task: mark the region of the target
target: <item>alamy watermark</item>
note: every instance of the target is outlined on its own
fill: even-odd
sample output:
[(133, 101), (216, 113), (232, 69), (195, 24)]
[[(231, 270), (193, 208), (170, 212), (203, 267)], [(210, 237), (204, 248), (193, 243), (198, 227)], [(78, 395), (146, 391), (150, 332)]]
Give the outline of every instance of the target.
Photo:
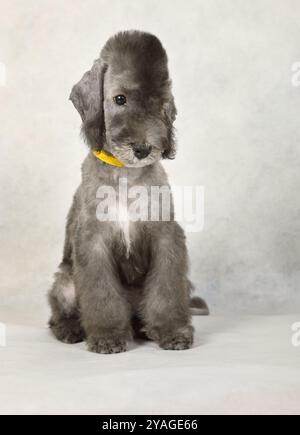
[(6, 67), (4, 63), (0, 62), (0, 86), (2, 87), (6, 86)]
[(171, 188), (168, 186), (138, 186), (128, 187), (128, 182), (126, 178), (119, 179), (119, 184), (117, 189), (111, 186), (100, 186), (96, 196), (99, 201), (96, 213), (98, 220), (102, 222), (147, 222), (168, 222), (175, 219), (184, 227), (185, 231), (190, 233), (201, 232), (204, 227), (204, 198), (205, 192), (203, 186), (176, 186)]
[(295, 87), (300, 87), (300, 61), (294, 63), (291, 68), (292, 72), (292, 85)]
[(292, 328), (292, 334), (293, 332), (292, 339), (292, 345), (295, 347), (300, 347), (300, 322), (297, 322), (293, 324), (291, 330)]
[(0, 323), (0, 347), (5, 347), (6, 345), (6, 325), (2, 323)]

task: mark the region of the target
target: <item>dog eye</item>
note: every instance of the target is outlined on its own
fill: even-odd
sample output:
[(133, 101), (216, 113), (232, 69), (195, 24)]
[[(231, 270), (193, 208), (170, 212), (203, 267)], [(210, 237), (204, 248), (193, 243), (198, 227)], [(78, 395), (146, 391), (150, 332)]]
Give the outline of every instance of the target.
[(114, 97), (114, 100), (116, 104), (121, 106), (126, 104), (126, 100), (127, 101), (125, 96), (123, 95), (116, 95), (118, 96)]

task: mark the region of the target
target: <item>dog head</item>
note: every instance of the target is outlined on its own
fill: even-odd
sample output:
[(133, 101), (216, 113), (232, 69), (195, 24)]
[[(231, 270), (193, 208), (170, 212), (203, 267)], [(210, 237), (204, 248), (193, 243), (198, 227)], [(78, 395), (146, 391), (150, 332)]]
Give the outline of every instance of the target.
[(83, 119), (82, 132), (87, 142), (92, 149), (99, 150), (103, 149), (109, 152), (120, 160), (128, 167), (141, 167), (150, 165), (162, 158), (174, 158), (175, 152), (174, 130), (173, 126), (176, 116), (176, 110), (169, 77), (167, 55), (160, 41), (151, 34), (135, 31), (120, 33), (108, 40), (102, 51), (99, 59), (95, 61), (93, 66), (73, 88), (70, 98)]

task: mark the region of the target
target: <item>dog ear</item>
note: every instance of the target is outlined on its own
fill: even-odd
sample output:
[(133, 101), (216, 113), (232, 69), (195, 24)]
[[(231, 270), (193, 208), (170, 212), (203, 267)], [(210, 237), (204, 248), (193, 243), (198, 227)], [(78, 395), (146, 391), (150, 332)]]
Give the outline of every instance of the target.
[(103, 106), (103, 86), (105, 70), (106, 69), (101, 60), (96, 60), (91, 70), (85, 73), (81, 80), (73, 87), (70, 97), (70, 99), (80, 115), (83, 123), (82, 126), (82, 132), (86, 141), (91, 148), (99, 151), (103, 148), (103, 144), (105, 137), (105, 126)]
[(163, 159), (174, 159), (176, 154), (176, 146), (174, 128), (173, 124), (176, 119), (177, 114), (177, 110), (175, 104), (174, 98), (172, 94), (170, 92), (170, 96), (168, 101), (164, 106), (164, 113), (165, 121), (167, 125), (168, 129), (168, 135), (165, 149), (162, 155)]

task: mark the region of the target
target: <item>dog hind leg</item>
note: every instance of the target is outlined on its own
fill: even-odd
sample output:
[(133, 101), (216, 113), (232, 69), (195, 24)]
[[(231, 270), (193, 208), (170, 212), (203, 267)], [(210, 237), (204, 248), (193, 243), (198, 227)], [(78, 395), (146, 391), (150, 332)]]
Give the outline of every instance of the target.
[(48, 295), (49, 301), (52, 311), (52, 315), (49, 322), (49, 325), (55, 337), (59, 340), (66, 343), (77, 343), (83, 341), (85, 337), (84, 331), (80, 321), (78, 306), (76, 299), (74, 282), (72, 277), (70, 265), (62, 263), (59, 270), (56, 274), (54, 283)]

